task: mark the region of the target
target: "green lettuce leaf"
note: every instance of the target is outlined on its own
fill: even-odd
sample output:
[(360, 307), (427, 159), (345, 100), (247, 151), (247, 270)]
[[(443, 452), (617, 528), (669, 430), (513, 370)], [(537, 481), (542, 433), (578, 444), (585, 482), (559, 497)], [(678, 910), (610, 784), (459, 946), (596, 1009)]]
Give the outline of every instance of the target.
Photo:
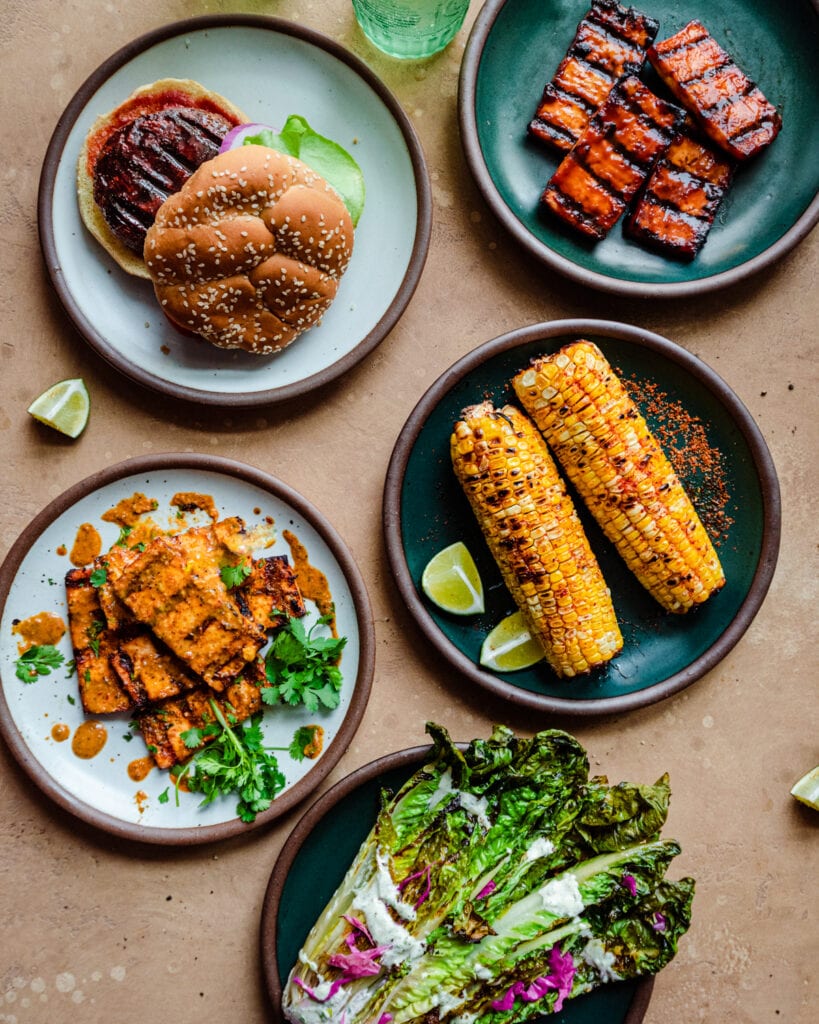
[(279, 133), (265, 129), (256, 134), (244, 137), (243, 144), (263, 145), (294, 157), (305, 163), (327, 180), (340, 195), (349, 212), (354, 226), (357, 225), (364, 208), (365, 196), (364, 177), (358, 164), (350, 154), (339, 144), (315, 132), (304, 117), (297, 115), (290, 115)]

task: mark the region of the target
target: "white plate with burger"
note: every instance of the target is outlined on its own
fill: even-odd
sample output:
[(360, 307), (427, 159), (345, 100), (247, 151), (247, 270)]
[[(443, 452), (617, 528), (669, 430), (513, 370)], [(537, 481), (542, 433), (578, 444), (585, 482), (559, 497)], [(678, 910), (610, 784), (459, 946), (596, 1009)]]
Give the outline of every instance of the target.
[[(54, 131), (42, 169), (38, 210), (41, 243), (51, 280), (73, 324), (96, 351), (129, 378), (166, 395), (211, 405), (252, 406), (296, 397), (338, 378), (375, 348), (395, 325), (414, 293), (426, 259), (431, 227), (431, 194), (422, 150), (412, 127), (397, 101), (367, 66), (341, 46), (314, 31), (276, 18), (231, 15), (200, 17), (169, 25), (140, 37), (105, 61), (78, 90)], [(364, 181), (357, 207), (314, 153), (329, 141), (354, 159)], [(272, 153), (258, 138), (275, 139), (279, 151), (291, 124), (309, 126), (303, 149)], [(185, 134), (170, 156), (153, 153), (165, 130)], [(193, 109), (185, 113), (171, 125), (171, 108)], [(143, 260), (145, 236), (150, 234), (151, 256)], [(146, 187), (160, 197), (154, 207), (146, 198)]]

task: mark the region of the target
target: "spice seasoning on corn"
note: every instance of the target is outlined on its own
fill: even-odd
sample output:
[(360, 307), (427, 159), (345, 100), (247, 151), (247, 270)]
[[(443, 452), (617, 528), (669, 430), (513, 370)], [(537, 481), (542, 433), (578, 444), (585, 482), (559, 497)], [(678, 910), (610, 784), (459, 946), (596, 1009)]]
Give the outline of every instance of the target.
[(521, 403), (539, 428), (572, 484), (638, 580), (666, 610), (680, 614), (705, 601), (726, 582), (718, 556), (699, 517), (669, 461), (628, 392), (596, 345), (582, 340), (561, 348), (556, 354), (533, 360), (532, 365), (515, 376), (513, 385)]

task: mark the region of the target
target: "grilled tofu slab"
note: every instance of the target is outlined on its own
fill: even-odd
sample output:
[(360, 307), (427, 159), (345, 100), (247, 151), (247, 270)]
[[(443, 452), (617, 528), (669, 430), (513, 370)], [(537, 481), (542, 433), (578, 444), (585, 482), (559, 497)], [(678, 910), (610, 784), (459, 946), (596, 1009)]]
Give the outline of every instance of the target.
[(736, 64), (730, 55), (709, 33), (702, 23), (696, 20), (690, 22), (676, 34), (650, 47), (647, 53), (652, 65), (671, 92), (694, 116), (703, 132), (727, 154), (738, 161), (750, 159), (775, 139), (781, 128), (781, 116), (756, 85)]
[(265, 683), (264, 666), (258, 660), (246, 666), (242, 674), (226, 685), (224, 692), (217, 696), (209, 687), (202, 686), (191, 692), (165, 701), (136, 717), (144, 739), (158, 767), (166, 769), (186, 761), (207, 741), (191, 746), (183, 740), (183, 734), (194, 728), (201, 729), (216, 720), (210, 703), (213, 699), (221, 711), (238, 722), (244, 721), (262, 707), (260, 687)]
[[(189, 669), (215, 690), (220, 690), (257, 656), (266, 639), (265, 631), (243, 612), (221, 579), (220, 570), (224, 562), (224, 533), (230, 529), (226, 520), (211, 527), (193, 528), (182, 534), (156, 537), (126, 566), (113, 584), (115, 594)], [(242, 529), (234, 520), (233, 528)]]
[(676, 138), (658, 162), (626, 223), (626, 233), (643, 244), (665, 255), (685, 260), (693, 259), (705, 243), (722, 199), (730, 187), (735, 164), (715, 147), (699, 137), (693, 124), (688, 122), (685, 131)]
[(109, 656), (115, 650), (120, 638), (118, 632), (108, 629), (96, 589), (90, 582), (92, 568), (89, 566), (68, 571), (65, 579), (69, 629), (73, 650), (80, 698), (83, 709), (89, 715), (108, 714), (127, 710), (132, 707), (131, 699), (121, 686), (120, 681), (110, 664)]
[(579, 138), (593, 114), (603, 103), (616, 81), (622, 77), (638, 74), (646, 59), (647, 48), (655, 38), (658, 30), (658, 22), (631, 7), (625, 8), (614, 0), (593, 0), (591, 8), (579, 23), (574, 39), (551, 81), (546, 85), (540, 102), (528, 129), (531, 136), (559, 150), (568, 151)]
[(616, 84), (601, 107), (592, 117), (573, 149), (566, 155), (549, 181), (541, 197), (542, 204), (569, 226), (592, 239), (602, 239), (615, 224), (678, 132), (685, 116), (681, 109), (658, 98), (636, 76), (629, 76)]
[(286, 555), (280, 555), (254, 561), (251, 573), (240, 588), (235, 591), (235, 597), (242, 611), (264, 629), (275, 629), (283, 626), (288, 619), (304, 617), (306, 610), (297, 582), (295, 572)]

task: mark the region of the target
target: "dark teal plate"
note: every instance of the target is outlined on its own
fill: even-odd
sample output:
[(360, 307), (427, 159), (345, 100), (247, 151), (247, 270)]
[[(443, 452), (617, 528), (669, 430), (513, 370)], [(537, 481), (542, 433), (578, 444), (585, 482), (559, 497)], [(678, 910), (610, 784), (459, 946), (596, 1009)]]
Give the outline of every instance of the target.
[[(473, 28), (462, 63), (459, 102), (461, 135), (466, 157), (480, 190), (493, 212), (524, 248), (547, 265), (580, 282), (605, 291), (644, 297), (677, 296), (715, 290), (763, 269), (797, 244), (819, 220), (819, 136), (816, 131), (819, 91), (816, 56), (819, 51), (819, 6), (815, 0), (788, 0), (783, 4), (764, 0), (645, 0), (634, 5), (660, 22), (658, 38), (670, 36), (693, 18), (700, 19), (783, 114), (783, 128), (773, 145), (738, 171), (702, 252), (689, 265), (652, 253), (624, 237), (620, 223), (596, 245), (579, 239), (538, 210), (540, 193), (559, 162), (559, 156), (527, 137), (526, 128), (549, 81), (572, 40), (577, 24), (589, 7), (587, 0), (486, 0)], [(663, 91), (650, 67), (642, 76), (651, 87)]]
[[(428, 758), (431, 747), (416, 747), (388, 755), (358, 769), (323, 795), (304, 815), (286, 841), (271, 875), (263, 906), (260, 934), (262, 967), (275, 1021), (281, 1019), (281, 991), (307, 934), (333, 894), (375, 820), (382, 787), (395, 791)], [(650, 999), (654, 978), (615, 983), (569, 1002), (560, 1014), (531, 1018), (533, 1024), (641, 1024)]]
[[(582, 715), (617, 712), (655, 702), (689, 685), (718, 663), (738, 641), (757, 612), (769, 587), (778, 554), (781, 515), (778, 483), (770, 454), (751, 416), (731, 389), (704, 363), (673, 342), (637, 328), (600, 320), (564, 320), (522, 328), (488, 342), (458, 361), (435, 382), (416, 407), (399, 436), (389, 465), (384, 496), (384, 526), (388, 555), (401, 595), (423, 632), (452, 665), (479, 684), (516, 703), (554, 712)], [(624, 639), (624, 650), (604, 668), (569, 681), (556, 678), (544, 661), (527, 670), (500, 675), (479, 666), (480, 645), (489, 630), (515, 607), (450, 466), (449, 441), (453, 425), (463, 407), (488, 397), (501, 404), (516, 399), (508, 382), (534, 355), (553, 351), (580, 337), (596, 342), (626, 380), (655, 385), (671, 403), (678, 403), (706, 427), (709, 450), (718, 452), (723, 469), (720, 475), (729, 499), (721, 519), (726, 531), (717, 548), (728, 582), (706, 603), (684, 616), (666, 614), (638, 583), (575, 496), (575, 503), (610, 590)], [(474, 556), (485, 586), (486, 614), (464, 617), (443, 613), (420, 592), (420, 578), (430, 556), (457, 540), (463, 540)], [(699, 498), (704, 523), (710, 524), (702, 501), (713, 498), (715, 481), (691, 470), (701, 459), (675, 466), (696, 504)], [(685, 444), (689, 434), (681, 427), (674, 446)], [(663, 425), (647, 410), (643, 411), (654, 430)]]

